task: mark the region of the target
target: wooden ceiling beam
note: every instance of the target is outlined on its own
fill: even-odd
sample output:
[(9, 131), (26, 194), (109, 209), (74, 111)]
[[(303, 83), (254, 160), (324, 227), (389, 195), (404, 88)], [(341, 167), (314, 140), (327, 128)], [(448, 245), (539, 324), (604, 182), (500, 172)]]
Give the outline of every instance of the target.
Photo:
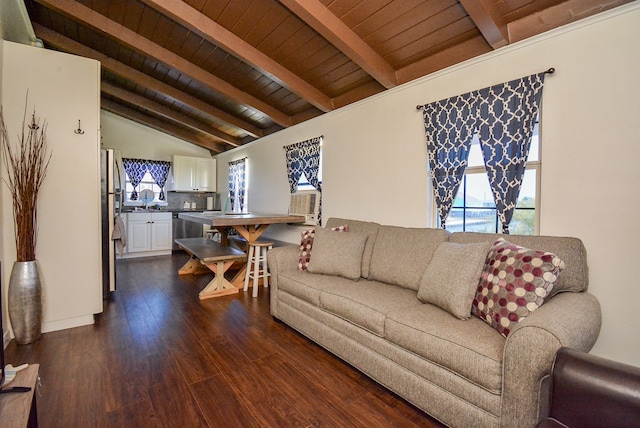
[(110, 83), (103, 81), (101, 84), (101, 91), (104, 93), (133, 105), (137, 106), (185, 126), (204, 133), (231, 146), (236, 147), (241, 144), (237, 138), (232, 137), (193, 118), (178, 112), (168, 107), (155, 102), (141, 95), (128, 91)]
[(549, 7), (540, 12), (519, 19), (508, 24), (508, 30), (511, 43), (514, 43), (561, 26), (568, 24), (630, 2), (627, 0), (612, 0), (605, 2), (601, 0), (569, 0), (554, 6)]
[(190, 132), (167, 122), (144, 114), (136, 110), (108, 99), (101, 98), (101, 108), (108, 111), (156, 130), (173, 136), (177, 138), (198, 146), (205, 148), (213, 152), (220, 153), (225, 150), (224, 146), (210, 137), (194, 132)]
[(333, 110), (333, 106), (329, 97), (297, 75), (260, 51), (216, 22), (184, 2), (172, 0), (141, 0), (142, 2), (155, 9), (162, 14), (174, 20), (201, 37), (218, 46), (259, 70), (281, 85), (287, 88), (319, 109), (325, 112)]
[(418, 61), (398, 70), (398, 78), (400, 84), (425, 76), (429, 74), (472, 58), (492, 50), (483, 36), (479, 35), (466, 41)]
[(333, 102), (337, 109), (361, 100), (377, 94), (386, 90), (376, 81), (370, 81), (369, 83), (359, 86), (333, 99)]
[(287, 8), (315, 30), (387, 89), (397, 86), (398, 82), (395, 69), (372, 48), (318, 0), (278, 0)]
[(34, 30), (38, 38), (51, 45), (66, 52), (100, 61), (103, 68), (123, 78), (157, 93), (163, 94), (183, 104), (190, 106), (222, 121), (233, 127), (244, 131), (257, 138), (264, 136), (263, 130), (226, 112), (218, 109), (203, 101), (155, 79), (145, 74), (99, 52), (93, 50), (50, 29), (33, 22)]
[(231, 99), (240, 104), (259, 111), (271, 118), (274, 122), (286, 127), (292, 124), (291, 117), (270, 105), (243, 91), (183, 58), (159, 45), (76, 1), (70, 0), (34, 0), (37, 2), (61, 13), (77, 22), (81, 23), (138, 52), (165, 64), (197, 80), (213, 90)]
[(497, 49), (506, 45), (509, 43), (509, 37), (507, 25), (503, 17), (500, 13), (493, 0), (460, 0), (460, 2), (482, 34), (486, 40), (493, 49)]

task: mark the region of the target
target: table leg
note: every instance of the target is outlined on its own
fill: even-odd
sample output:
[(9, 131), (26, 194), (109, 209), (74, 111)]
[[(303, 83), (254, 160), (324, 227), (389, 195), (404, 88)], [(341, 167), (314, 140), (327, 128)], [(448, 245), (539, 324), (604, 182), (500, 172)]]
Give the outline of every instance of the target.
[(178, 275), (194, 274), (195, 275), (209, 272), (209, 269), (202, 265), (202, 263), (195, 257), (191, 256), (191, 257), (178, 271)]
[(229, 261), (220, 261), (213, 263), (207, 263), (206, 266), (215, 273), (214, 279), (208, 283), (206, 287), (199, 293), (200, 300), (234, 294), (239, 292), (239, 288), (235, 286), (224, 277), (224, 274), (234, 262), (233, 260)]
[(235, 230), (249, 242), (254, 242), (258, 240), (258, 239), (267, 228), (270, 225), (266, 224), (260, 225), (243, 225), (233, 226)]

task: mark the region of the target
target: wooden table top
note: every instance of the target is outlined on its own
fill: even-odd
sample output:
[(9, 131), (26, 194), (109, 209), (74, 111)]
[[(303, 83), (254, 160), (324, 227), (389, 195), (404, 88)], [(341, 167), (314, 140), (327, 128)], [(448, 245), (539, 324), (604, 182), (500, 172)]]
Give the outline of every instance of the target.
[(203, 224), (211, 225), (215, 227), (234, 226), (266, 224), (302, 223), (306, 220), (304, 216), (284, 214), (262, 213), (252, 212), (244, 214), (233, 214), (218, 212), (212, 212), (188, 213), (179, 213), (178, 217), (182, 219), (197, 222)]
[(34, 396), (39, 368), (39, 364), (30, 364), (29, 367), (17, 373), (15, 378), (6, 388), (8, 389), (12, 387), (21, 386), (32, 387), (31, 391), (23, 393), (2, 394), (0, 397), (0, 416), (1, 426), (5, 427), (27, 427), (31, 405)]

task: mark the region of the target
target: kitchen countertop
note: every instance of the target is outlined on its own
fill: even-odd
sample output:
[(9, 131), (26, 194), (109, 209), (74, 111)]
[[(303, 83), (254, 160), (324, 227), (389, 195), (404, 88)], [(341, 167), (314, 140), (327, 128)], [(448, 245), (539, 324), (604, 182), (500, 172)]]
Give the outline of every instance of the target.
[(160, 209), (152, 208), (146, 209), (142, 209), (134, 210), (133, 207), (129, 208), (130, 207), (122, 209), (121, 213), (143, 213), (156, 212), (189, 213), (201, 213), (204, 211), (209, 212), (208, 210), (198, 209), (169, 208), (165, 207)]

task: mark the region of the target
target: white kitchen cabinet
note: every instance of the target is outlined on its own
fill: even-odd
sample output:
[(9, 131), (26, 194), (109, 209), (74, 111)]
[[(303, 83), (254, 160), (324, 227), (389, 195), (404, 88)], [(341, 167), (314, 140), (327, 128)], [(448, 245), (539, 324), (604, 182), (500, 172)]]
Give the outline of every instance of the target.
[(198, 191), (216, 192), (216, 159), (196, 158), (196, 166), (195, 177), (196, 187)]
[(216, 191), (216, 160), (214, 159), (174, 155), (172, 167), (173, 175), (173, 190), (178, 191), (201, 191), (212, 192)]
[(172, 250), (172, 222), (171, 213), (152, 213), (151, 234), (151, 251), (160, 250)]
[(171, 213), (134, 213), (128, 213), (127, 220), (127, 254), (136, 253), (172, 250), (172, 222)]

